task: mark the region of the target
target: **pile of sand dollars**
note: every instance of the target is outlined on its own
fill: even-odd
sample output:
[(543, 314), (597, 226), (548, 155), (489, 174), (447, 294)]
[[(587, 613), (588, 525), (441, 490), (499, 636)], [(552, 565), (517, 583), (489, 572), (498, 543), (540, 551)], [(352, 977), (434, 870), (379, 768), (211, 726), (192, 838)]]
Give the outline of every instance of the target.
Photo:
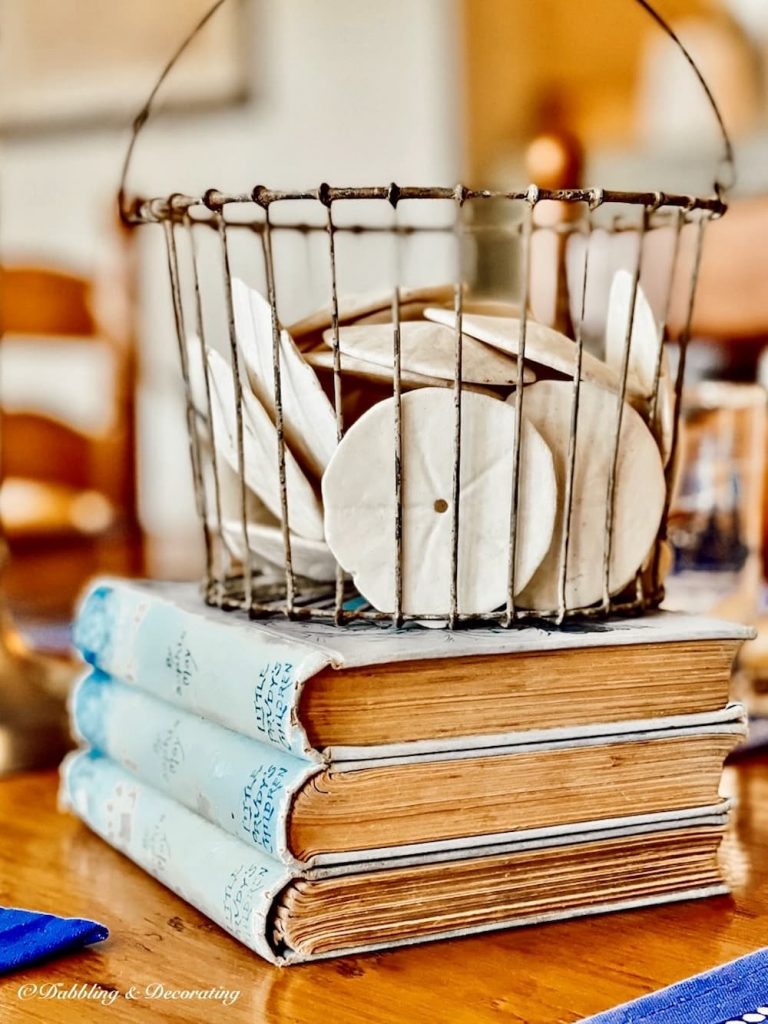
[[(605, 580), (606, 513), (614, 453), (612, 537), (608, 579), (610, 594), (621, 593), (648, 564), (659, 530), (666, 498), (665, 469), (672, 445), (674, 398), (660, 330), (647, 299), (628, 271), (615, 273), (607, 301), (603, 358), (582, 351), (566, 570), (561, 572), (577, 346), (572, 339), (529, 316), (526, 321), (514, 576), (515, 606), (545, 612), (557, 609), (564, 590), (567, 609), (587, 607), (602, 600)], [(285, 487), (293, 571), (312, 581), (333, 581), (340, 565), (369, 605), (385, 613), (395, 610), (396, 540), (394, 350), (391, 293), (378, 296), (339, 298), (337, 330), (327, 308), (279, 332), (281, 410), (285, 444)], [(456, 309), (453, 285), (400, 291), (401, 611), (416, 615), (448, 615), (451, 603), (455, 444)], [(457, 606), (462, 615), (482, 614), (506, 604), (510, 577), (510, 532), (522, 322), (518, 309), (506, 303), (473, 301), (467, 296), (462, 303), (461, 449), (458, 482)], [(232, 559), (274, 566), (284, 566), (281, 487), (277, 451), (273, 317), (268, 300), (236, 278), (232, 296), (242, 389), (242, 462), (248, 498), (245, 530), (238, 501), (226, 500), (240, 467), (235, 394), (230, 363), (214, 349), (207, 349), (211, 433), (221, 472), (222, 533)], [(344, 431), (339, 441), (333, 373), (337, 337)], [(625, 400), (617, 449), (618, 401), (627, 340)]]

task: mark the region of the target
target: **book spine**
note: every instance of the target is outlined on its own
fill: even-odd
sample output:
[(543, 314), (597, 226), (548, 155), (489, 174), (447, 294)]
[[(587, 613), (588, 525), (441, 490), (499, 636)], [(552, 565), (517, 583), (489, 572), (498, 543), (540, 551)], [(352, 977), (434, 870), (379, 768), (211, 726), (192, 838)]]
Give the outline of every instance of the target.
[(268, 936), (268, 920), (274, 897), (292, 876), (286, 867), (264, 853), (248, 846), (141, 782), (97, 752), (87, 751), (69, 755), (62, 765), (60, 799), (97, 834), (256, 953), (273, 962), (279, 962)]
[(74, 626), (74, 643), (86, 661), (98, 669), (170, 703), (189, 710), (246, 735), (309, 760), (321, 760), (319, 753), (312, 750), (298, 717), (297, 707), (302, 683), (325, 665), (316, 652), (281, 640), (233, 618), (232, 622), (211, 620), (209, 616), (182, 608), (154, 593), (115, 581), (98, 581), (84, 596)]
[(79, 681), (70, 702), (73, 729), (85, 742), (142, 780), (231, 834), (288, 864), (297, 865), (288, 848), (287, 825), (291, 798), (320, 767), (205, 720), (95, 671)]

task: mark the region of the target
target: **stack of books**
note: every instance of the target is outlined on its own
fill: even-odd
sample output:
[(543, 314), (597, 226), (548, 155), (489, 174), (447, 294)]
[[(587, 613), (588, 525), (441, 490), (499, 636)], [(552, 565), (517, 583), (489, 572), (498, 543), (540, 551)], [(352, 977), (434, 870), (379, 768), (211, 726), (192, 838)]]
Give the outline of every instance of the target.
[(245, 614), (206, 608), (191, 585), (105, 581), (97, 582), (83, 600), (76, 623), (75, 642), (91, 668), (71, 698), (74, 727), (87, 748), (70, 756), (61, 770), (64, 802), (103, 838), (255, 951), (274, 962), (287, 963), (727, 892), (716, 860), (729, 809), (718, 793), (724, 757), (744, 735), (743, 708), (727, 703), (732, 662), (749, 629), (668, 612), (603, 623), (448, 631), (413, 626), (401, 630), (364, 623), (342, 628), (294, 620), (249, 621)]

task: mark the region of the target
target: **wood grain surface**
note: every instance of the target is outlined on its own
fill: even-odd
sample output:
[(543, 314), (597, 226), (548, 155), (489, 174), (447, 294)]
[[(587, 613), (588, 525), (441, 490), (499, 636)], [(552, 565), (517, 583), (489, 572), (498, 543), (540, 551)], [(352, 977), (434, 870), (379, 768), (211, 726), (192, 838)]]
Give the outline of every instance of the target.
[[(0, 1024), (163, 1021), (235, 1024), (417, 1024), (516, 1024), (566, 1024), (759, 948), (768, 941), (768, 757), (749, 760), (727, 770), (725, 783), (741, 804), (723, 855), (734, 887), (734, 896), (549, 925), (280, 970), (264, 963), (105, 844), (72, 817), (56, 812), (54, 774), (21, 775), (0, 782), (0, 904), (102, 920), (111, 930), (109, 941), (82, 952), (0, 979)], [(237, 994), (235, 1001), (200, 997), (213, 989)], [(163, 986), (164, 998), (146, 993), (152, 985)], [(74, 988), (83, 994), (79, 999), (62, 997)]]

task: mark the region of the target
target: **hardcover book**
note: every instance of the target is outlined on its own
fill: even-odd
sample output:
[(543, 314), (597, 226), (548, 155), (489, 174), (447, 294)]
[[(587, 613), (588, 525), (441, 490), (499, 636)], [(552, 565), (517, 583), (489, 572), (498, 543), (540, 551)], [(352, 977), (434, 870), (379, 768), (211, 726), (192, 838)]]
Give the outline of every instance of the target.
[(363, 622), (340, 629), (309, 621), (253, 621), (240, 611), (227, 612), (203, 606), (195, 585), (101, 580), (84, 596), (75, 626), (75, 645), (94, 667), (168, 702), (306, 760), (333, 761), (473, 750), (570, 737), (576, 732), (591, 736), (648, 732), (650, 719), (659, 729), (697, 726), (701, 716), (721, 712), (727, 702), (731, 667), (738, 646), (754, 632), (731, 623), (665, 612), (599, 623), (542, 624), (512, 629), (435, 630), (412, 625), (404, 630)]
[(235, 836), (290, 864), (305, 865), (359, 862), (408, 852), (417, 853), (505, 842), (517, 834), (568, 833), (640, 821), (676, 820), (680, 815), (696, 815), (717, 804), (723, 758), (744, 735), (743, 709), (737, 705), (701, 718), (696, 726), (657, 729), (597, 737), (582, 736), (489, 749), (322, 763), (308, 761), (217, 725), (95, 672), (81, 681), (71, 700), (75, 730), (85, 742), (148, 783)]
[(339, 865), (299, 870), (239, 840), (124, 770), (96, 751), (71, 754), (62, 767), (61, 801), (103, 838), (262, 957), (279, 964), (368, 951), (429, 940), (724, 893), (728, 889), (718, 873), (717, 850), (724, 830), (724, 814), (715, 812), (679, 821), (601, 829), (588, 833), (521, 839), (489, 849), (452, 850), (426, 858), (392, 858), (385, 864)]

